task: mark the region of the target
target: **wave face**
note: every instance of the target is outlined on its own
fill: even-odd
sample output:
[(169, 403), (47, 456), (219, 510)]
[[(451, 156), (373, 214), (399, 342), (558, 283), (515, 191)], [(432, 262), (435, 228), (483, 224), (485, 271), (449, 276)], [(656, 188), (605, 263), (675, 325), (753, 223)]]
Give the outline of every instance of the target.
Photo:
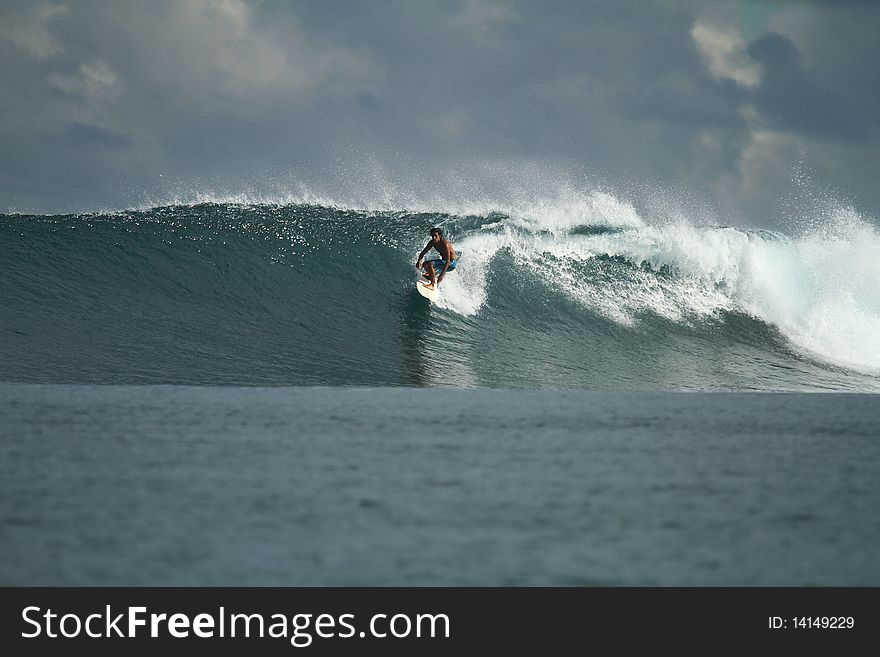
[[(234, 384), (239, 385), (425, 385), (652, 390), (880, 390), (880, 235), (871, 225), (846, 211), (797, 239), (765, 231), (675, 223), (649, 225), (632, 207), (609, 195), (596, 192), (567, 207), (534, 207), (522, 212), (480, 209), (471, 213), (364, 211), (312, 205), (250, 205), (215, 203), (163, 207), (119, 213), (57, 216), (0, 215), (0, 316), (0, 380), (17, 382)], [(432, 306), (414, 291), (414, 260), (434, 225), (442, 226), (461, 255), (459, 269), (445, 280), (440, 301)]]

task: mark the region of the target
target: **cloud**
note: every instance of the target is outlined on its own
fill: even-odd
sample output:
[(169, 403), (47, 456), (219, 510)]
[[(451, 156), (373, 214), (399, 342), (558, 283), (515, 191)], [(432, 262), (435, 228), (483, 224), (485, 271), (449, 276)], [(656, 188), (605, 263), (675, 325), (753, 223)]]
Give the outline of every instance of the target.
[[(287, 48), (273, 38), (271, 34), (255, 29), (250, 7), (239, 0), (184, 0), (173, 5), (172, 27), (163, 39), (177, 45), (177, 52), (187, 57), (181, 63), (181, 70), (187, 72), (188, 81), (209, 80), (220, 92), (239, 97), (281, 88), (298, 89), (309, 81), (308, 69), (299, 62), (294, 65), (290, 60), (290, 39)], [(164, 73), (175, 75), (175, 69), (169, 67)]]
[(155, 63), (147, 73), (179, 88), (193, 88), (199, 92), (208, 91), (231, 99), (253, 101), (255, 97), (279, 98), (293, 94), (312, 94), (317, 88), (338, 90), (338, 85), (351, 86), (358, 81), (368, 80), (375, 75), (369, 55), (355, 52), (341, 44), (318, 42), (301, 31), (294, 20), (274, 25), (269, 18), (258, 14), (255, 5), (238, 0), (181, 0), (170, 5), (170, 16), (149, 14), (155, 46), (160, 46), (164, 52), (156, 53), (147, 42), (140, 45), (149, 49), (142, 53), (144, 63)]
[(691, 34), (712, 75), (718, 80), (731, 80), (740, 86), (752, 89), (758, 87), (761, 82), (761, 69), (758, 63), (750, 59), (745, 40), (733, 29), (716, 27), (698, 20), (694, 25)]
[(788, 134), (765, 130), (756, 129), (750, 131), (748, 144), (741, 150), (738, 163), (740, 185), (743, 192), (750, 195), (759, 194), (766, 188), (767, 182), (771, 181), (781, 187), (790, 177), (791, 166), (780, 166), (784, 162), (795, 163), (803, 156), (803, 145), (800, 139)]
[(63, 5), (49, 4), (40, 2), (26, 5), (11, 5), (0, 9), (0, 39), (4, 39), (27, 52), (31, 56), (39, 60), (44, 60), (64, 52), (63, 48), (49, 30), (49, 23), (55, 17), (68, 14), (68, 8)]
[(762, 115), (777, 129), (783, 129), (792, 133), (799, 132), (822, 139), (838, 139), (855, 140), (865, 138), (871, 129), (868, 124), (869, 116), (858, 111), (854, 105), (845, 101), (815, 72), (804, 68), (800, 51), (791, 39), (774, 32), (764, 35), (749, 45), (748, 52), (757, 61), (761, 62), (766, 73), (766, 82), (755, 94), (755, 103)]
[(100, 102), (113, 96), (118, 89), (118, 77), (108, 64), (100, 60), (89, 64), (81, 64), (74, 75), (51, 74), (47, 79), (49, 86), (66, 94), (79, 95), (94, 103)]
[(631, 189), (643, 182), (739, 207), (744, 215), (780, 196), (794, 159), (805, 152), (817, 174), (842, 187), (853, 186), (868, 206), (880, 208), (880, 192), (864, 172), (879, 169), (880, 73), (875, 30), (880, 4), (773, 3), (756, 10), (751, 2), (557, 0), (549, 6), (525, 0), (473, 0), (409, 2), (186, 0), (83, 0), (64, 4), (3, 0), (0, 39), (0, 206), (66, 209), (139, 203), (144, 195), (161, 199), (164, 181), (174, 180), (176, 190), (222, 181), (224, 189), (275, 190), (294, 180), (329, 198), (350, 183), (381, 199), (384, 186), (430, 197), (458, 197), (463, 179), (469, 195), (502, 194), (504, 185), (528, 187), (530, 177), (543, 190), (552, 179), (601, 181), (603, 185)]

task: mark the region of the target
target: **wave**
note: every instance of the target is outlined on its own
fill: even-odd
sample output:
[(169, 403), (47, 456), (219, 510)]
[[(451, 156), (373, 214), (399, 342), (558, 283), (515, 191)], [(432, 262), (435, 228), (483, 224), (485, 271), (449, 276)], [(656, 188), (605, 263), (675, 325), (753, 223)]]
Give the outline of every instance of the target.
[[(675, 221), (650, 221), (611, 193), (572, 194), (560, 201), (460, 206), (437, 212), (428, 207), (380, 210), (305, 203), (210, 202), (107, 213), (57, 216), (1, 215), (0, 228), (6, 256), (0, 262), (3, 316), (0, 379), (8, 381), (131, 383), (520, 386), (685, 390), (873, 390), (880, 389), (880, 263), (874, 255), (880, 245), (878, 231), (852, 210), (842, 209), (820, 226), (793, 237), (776, 232)], [(414, 292), (414, 260), (433, 225), (442, 226), (461, 254), (459, 269), (445, 280), (440, 301), (432, 306)]]

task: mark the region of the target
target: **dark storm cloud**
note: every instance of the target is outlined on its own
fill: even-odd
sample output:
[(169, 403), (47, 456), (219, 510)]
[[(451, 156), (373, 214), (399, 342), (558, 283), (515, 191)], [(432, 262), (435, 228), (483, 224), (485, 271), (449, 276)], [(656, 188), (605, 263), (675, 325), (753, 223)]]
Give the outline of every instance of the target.
[(6, 2), (0, 10), (0, 140), (0, 206), (49, 211), (125, 205), (201, 187), (266, 194), (296, 192), (298, 181), (328, 197), (344, 198), (346, 187), (363, 187), (380, 197), (384, 187), (441, 189), (452, 180), (464, 180), (474, 193), (544, 169), (550, 177), (588, 173), (609, 184), (650, 181), (683, 190), (698, 198), (750, 210), (772, 204), (799, 158), (874, 212), (880, 205), (880, 193), (867, 184), (865, 165), (877, 166), (878, 50), (873, 27), (880, 12), (873, 6), (816, 3), (614, 2), (543, 2), (476, 0), (413, 3), (400, 1), (244, 2), (237, 0), (185, 0), (153, 3), (151, 2)]
[(857, 140), (865, 139), (876, 124), (877, 117), (864, 114), (859, 111), (857, 101), (846, 96), (842, 97), (804, 69), (798, 49), (790, 39), (776, 33), (769, 33), (749, 45), (748, 53), (763, 66), (765, 74), (763, 83), (755, 93), (755, 101), (762, 112), (773, 125), (783, 129), (802, 132), (819, 138)]

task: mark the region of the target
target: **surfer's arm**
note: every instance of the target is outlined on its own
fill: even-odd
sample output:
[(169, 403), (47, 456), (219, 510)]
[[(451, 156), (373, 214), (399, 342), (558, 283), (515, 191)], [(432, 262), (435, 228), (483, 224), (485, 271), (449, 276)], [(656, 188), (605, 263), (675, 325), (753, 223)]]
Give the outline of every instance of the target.
[(422, 259), (425, 255), (432, 247), (432, 242), (428, 242), (428, 243), (418, 256), (416, 266), (417, 269), (420, 268)]

